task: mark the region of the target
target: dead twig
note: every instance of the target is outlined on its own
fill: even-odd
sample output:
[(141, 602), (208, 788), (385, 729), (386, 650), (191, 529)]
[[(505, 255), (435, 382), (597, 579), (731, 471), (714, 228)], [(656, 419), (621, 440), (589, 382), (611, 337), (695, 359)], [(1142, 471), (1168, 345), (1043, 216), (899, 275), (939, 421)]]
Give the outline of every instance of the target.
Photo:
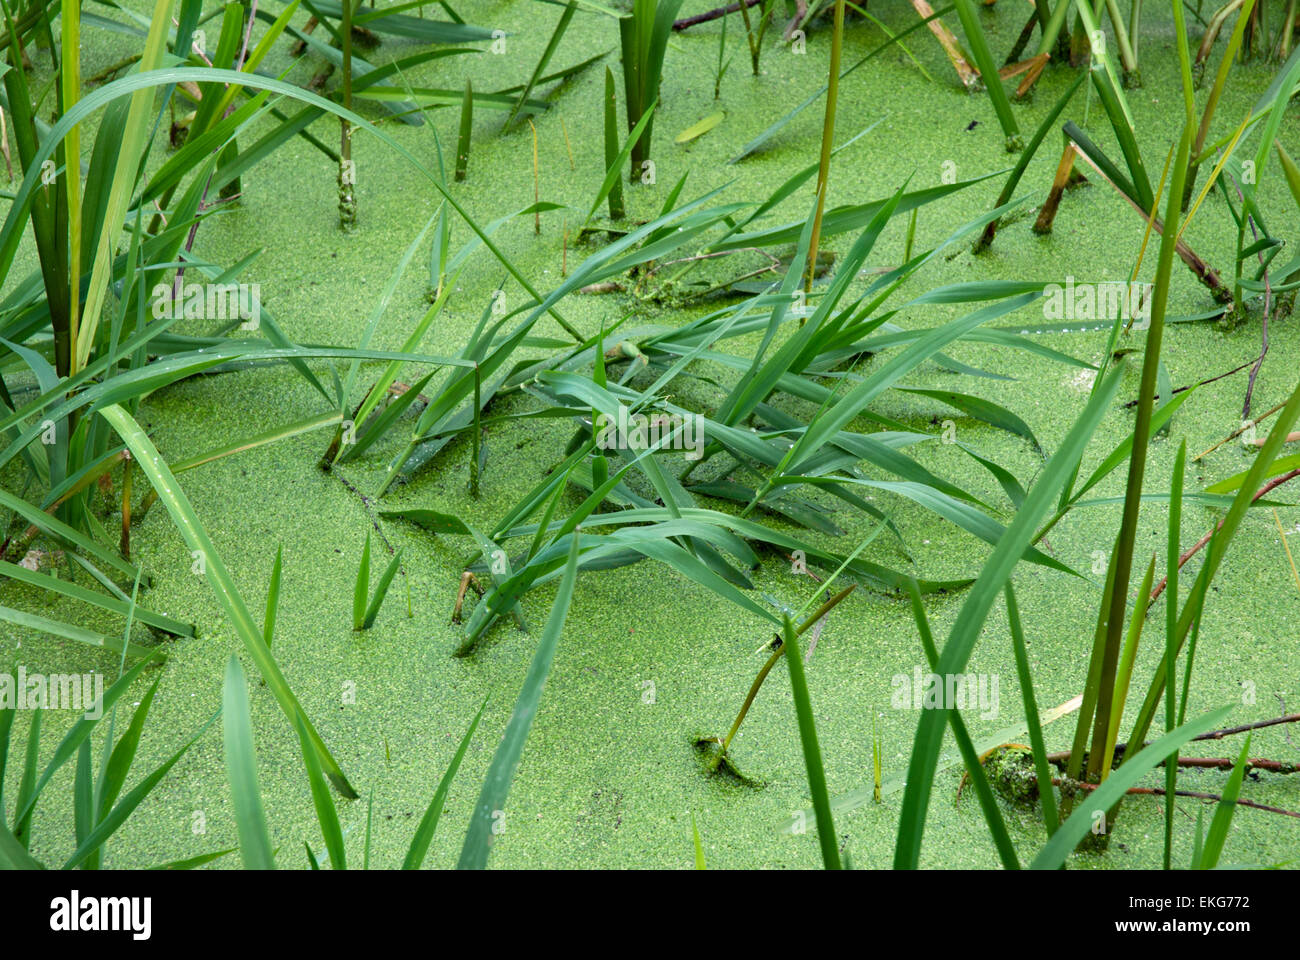
[[(1234, 803), (1241, 806), (1296, 818), (1300, 818), (1300, 812), (1291, 811), (1254, 802), (1238, 797)], [(1195, 791), (1175, 790), (1175, 796), (1222, 802), (1223, 797), (1217, 794)], [(1162, 796), (1166, 795), (1166, 789), (1160, 788), (1132, 787), (1125, 792), (1131, 795), (1143, 795)], [(1070, 781), (1070, 783), (1088, 791), (1095, 790), (1100, 784), (1091, 784), (1078, 781)], [(1060, 786), (1065, 782), (1058, 778), (1053, 778), (1053, 785)]]
[[(680, 19), (675, 21), (672, 29), (678, 33), (692, 26), (722, 18), (726, 15), (740, 11), (742, 5), (738, 2), (727, 6), (715, 8), (703, 13)], [(744, 0), (747, 8), (759, 4), (762, 0)]]
[[(1263, 485), (1252, 497), (1252, 502), (1257, 501), (1277, 487), (1300, 475), (1300, 469), (1295, 469), (1272, 479)], [(1207, 544), (1213, 535), (1222, 525), (1222, 519), (1216, 525), (1213, 530), (1205, 534), (1199, 541), (1180, 556), (1178, 565), (1179, 569), (1197, 552)], [(1150, 597), (1149, 604), (1154, 603), (1165, 589), (1168, 581), (1167, 574), (1154, 588)]]

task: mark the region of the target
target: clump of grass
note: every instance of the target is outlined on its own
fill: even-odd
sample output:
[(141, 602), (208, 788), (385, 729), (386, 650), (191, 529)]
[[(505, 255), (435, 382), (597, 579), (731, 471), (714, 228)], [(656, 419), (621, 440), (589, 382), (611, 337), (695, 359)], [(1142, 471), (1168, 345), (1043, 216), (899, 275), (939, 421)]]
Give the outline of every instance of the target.
[(353, 608), (353, 629), (357, 632), (370, 629), (373, 625), (392, 582), (400, 566), (402, 551), (398, 550), (391, 559), (377, 582), (374, 597), (370, 596), (369, 590), (371, 559), (371, 537), (368, 531), (359, 566), (354, 587)]
[(619, 19), (623, 67), (627, 126), (630, 133), (647, 117), (644, 132), (632, 145), (630, 179), (634, 183), (649, 171), (653, 121), (651, 111), (659, 96), (664, 58), (673, 23), (683, 0), (633, 0), (631, 15)]
[[(92, 701), (84, 704), (85, 712), (65, 735), (42, 770), (39, 766), (41, 732), (45, 708), (32, 710), (25, 746), (12, 754), (24, 758), (11, 826), (7, 824), (0, 802), (0, 867), (7, 869), (46, 869), (31, 853), (33, 815), (39, 800), (55, 774), (75, 757), (73, 849), (61, 865), (61, 869), (100, 869), (105, 845), (217, 718), (213, 716), (167, 760), (143, 777), (129, 790), (125, 789), (163, 674), (158, 673), (138, 703), (124, 733), (116, 734), (118, 703), (149, 669), (156, 669), (165, 658), (161, 650), (152, 650), (128, 670), (125, 665), (140, 583), (138, 576), (130, 595), (116, 680)], [(13, 703), (0, 709), (0, 776), (11, 752), (13, 727), (18, 711)], [(233, 851), (226, 848), (160, 867), (185, 870), (206, 864)], [(103, 745), (96, 765), (92, 737), (103, 729)]]

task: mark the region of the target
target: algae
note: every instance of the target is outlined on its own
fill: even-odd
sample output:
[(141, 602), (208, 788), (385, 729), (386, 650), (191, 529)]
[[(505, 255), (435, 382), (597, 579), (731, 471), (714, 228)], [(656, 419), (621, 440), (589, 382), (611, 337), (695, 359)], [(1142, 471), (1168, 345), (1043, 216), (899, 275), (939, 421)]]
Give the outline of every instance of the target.
[[(765, 771), (763, 791), (724, 777), (703, 777), (688, 742), (698, 726), (723, 727), (754, 673), (764, 625), (685, 579), (647, 563), (582, 577), (491, 861), (495, 867), (688, 867), (694, 813), (710, 867), (811, 867), (820, 862), (815, 838), (781, 831), (808, 801), (788, 680), (772, 676), (731, 750), (740, 766)], [(395, 866), (466, 725), (488, 692), (493, 696), (448, 800), (426, 864), (453, 865), (481, 781), (536, 642), (505, 623), (468, 658), (452, 657), (461, 633), (449, 620), (469, 543), (391, 522), (382, 529), (405, 559), (394, 590), (410, 591), (413, 616), (390, 600), (369, 632), (353, 635), (349, 615), (355, 570), (372, 518), (349, 486), (316, 468), (326, 441), (314, 433), (185, 472), (180, 479), (251, 606), (258, 608), (277, 547), (285, 551), (275, 655), (314, 722), (363, 796), (374, 790), (374, 864)], [(288, 334), (298, 342), (356, 343), (394, 264), (439, 203), (417, 173), (371, 136), (355, 137), (357, 228), (339, 232), (335, 165), (300, 139), (243, 175), (243, 199), (200, 229), (195, 253), (221, 264), (263, 250), (247, 272)], [(815, 157), (821, 115), (808, 109), (759, 153), (735, 166), (725, 160), (823, 81), (828, 31), (810, 30), (806, 56), (773, 46), (758, 77), (732, 70), (713, 101), (717, 22), (671, 37), (656, 144), (657, 183), (624, 188), (630, 218), (651, 219), (678, 178), (689, 171), (687, 196), (731, 183), (727, 197), (761, 198)], [(930, 83), (900, 50), (881, 56), (841, 84), (839, 127), (847, 138), (874, 121), (880, 126), (835, 158), (829, 206), (888, 196), (905, 181), (936, 185), (949, 163), (965, 178), (1009, 165), (989, 100), (960, 90), (941, 51), (919, 31), (908, 46), (938, 82)], [(1300, 696), (1294, 648), (1300, 601), (1270, 512), (1251, 512), (1214, 588), (1201, 640), (1191, 710), (1235, 701), (1234, 723), (1296, 709)], [(873, 718), (886, 777), (905, 771), (917, 716), (889, 708), (890, 677), (924, 661), (905, 602), (860, 591), (827, 625), (808, 673), (832, 797), (871, 782)], [(144, 603), (199, 626), (197, 637), (164, 641), (169, 654), (136, 769), (153, 767), (200, 727), (220, 701), (221, 666), (237, 644), (163, 511), (150, 511), (132, 539), (153, 580)], [(909, 285), (910, 291), (971, 278), (1126, 280), (1142, 239), (1141, 223), (1118, 196), (1097, 183), (1067, 193), (1050, 237), (1036, 237), (1025, 219), (1007, 221), (987, 254), (957, 246)], [(555, 106), (537, 120), (541, 196), (569, 208), (503, 227), (497, 240), (539, 289), (552, 287), (583, 252), (570, 238), (603, 177), (599, 66), (548, 91)], [(289, 369), (263, 368), (193, 379), (148, 398), (139, 416), (172, 462), (322, 409), (320, 397)], [(232, 845), (235, 836), (219, 736), (207, 735), (187, 754), (106, 848), (105, 867), (172, 861)], [(489, 431), (480, 497), (468, 496), (470, 446), (458, 440), (384, 501), (386, 508), (428, 507), (490, 525), (557, 460), (569, 433), (565, 425), (536, 420)], [(1063, 703), (1081, 688), (1100, 584), (1025, 565), (1016, 578), (1040, 705)], [(955, 360), (1008, 379), (963, 377), (933, 366), (918, 385), (972, 391), (1016, 410), (1051, 450), (1082, 406), (1088, 382), (1078, 369), (973, 342), (952, 349)], [(410, 72), (412, 85), (489, 88), (525, 81), (560, 12), (548, 5), (514, 0), (476, 6), (472, 20), (510, 31), (505, 53), (453, 57)], [(250, 694), (267, 818), (286, 865), (303, 842), (320, 845), (296, 740), (268, 692), (254, 684)], [(500, 134), (504, 113), (476, 109), (470, 173), (456, 195), (482, 223), (532, 203), (531, 138), (526, 129)], [(881, 537), (871, 554), (936, 578), (971, 576), (985, 547), (917, 507), (880, 496), (906, 537), (906, 549)], [(1129, 94), (1146, 150), (1161, 154), (1182, 120), (1169, 23), (1154, 9), (1144, 17), (1144, 87)], [(1151, 450), (1150, 490), (1168, 483), (1178, 437), (1198, 452), (1240, 425), (1240, 375), (1200, 387)], [(975, 804), (955, 805), (960, 764), (938, 777), (922, 863), (928, 867), (996, 866), (997, 859)], [(1219, 374), (1259, 353), (1258, 321), (1227, 329), (1187, 322), (1167, 332), (1165, 361), (1177, 387)], [(951, 419), (960, 438), (1029, 482), (1043, 461), (1032, 446), (923, 396), (891, 393), (878, 411), (924, 430)], [(461, 343), (506, 272), (480, 251), (422, 348), (448, 354)], [(1163, 800), (1127, 803), (1109, 854), (1074, 861), (1089, 868), (1159, 865)], [(0, 669), (115, 670), (114, 658), (20, 630), (0, 635)], [(1274, 863), (1296, 857), (1294, 821), (1241, 811), (1224, 852), (1230, 862)], [(1101, 504), (1068, 515), (1049, 536), (1052, 554), (1085, 573), (1095, 551), (1108, 548), (1117, 508)], [(898, 798), (836, 817), (858, 867), (890, 864)], [(969, 721), (977, 739), (1020, 715), (1008, 627), (996, 612), (968, 669), (1003, 677), (1002, 719)], [(585, 332), (635, 310), (638, 322), (676, 324), (695, 314), (617, 293), (566, 299), (563, 314)], [(919, 211), (915, 244), (921, 250), (992, 206), (998, 178)], [(1267, 409), (1293, 387), (1300, 341), (1294, 318), (1272, 324), (1270, 353), (1256, 385), (1256, 410)], [(71, 848), (71, 769), (60, 772), (35, 813), (33, 852), (43, 858)], [(373, 344), (395, 350), (428, 304), (417, 256)], [(917, 455), (925, 466), (1010, 511), (996, 484), (937, 438)], [(1224, 270), (1234, 255), (1221, 199), (1212, 195), (1186, 235), (1195, 250)], [(553, 62), (565, 65), (618, 45), (612, 23), (584, 12), (575, 18)], [(431, 108), (424, 127), (386, 126), (428, 162), (455, 140), (459, 111)], [(1272, 78), (1266, 64), (1236, 67), (1219, 116), (1240, 117)], [(107, 627), (111, 623), (12, 583), (0, 587), (4, 604)], [(797, 607), (809, 586), (769, 559), (754, 576), (757, 591)], [(1032, 102), (1014, 106), (1022, 128), (1031, 130), (1075, 74), (1050, 67)], [(1231, 444), (1193, 466), (1189, 488), (1242, 470), (1245, 453)], [(1046, 195), (1056, 160), (1050, 137), (1016, 192), (1036, 205)], [(1254, 800), (1300, 809), (1300, 781), (1264, 775), (1249, 786)], [(1208, 308), (1209, 295), (1187, 271), (1175, 271), (1172, 312), (1192, 317)], [(1039, 335), (1040, 341), (1086, 360), (1098, 360), (1106, 332)], [(1019, 16), (1006, 4), (980, 10), (994, 50), (1010, 46)], [(116, 34), (86, 32), (86, 76), (120, 58)], [(885, 39), (879, 28), (854, 21), (845, 33), (845, 62), (853, 62)], [(1143, 509), (1138, 552), (1163, 549), (1165, 509), (1156, 502)], [(906, 241), (903, 221), (886, 229), (867, 266), (896, 266)], [(377, 490), (390, 448), (346, 468), (356, 490)], [(1298, 754), (1285, 727), (1259, 732), (1253, 750), (1282, 760)], [(1119, 407), (1108, 413), (1086, 468), (1132, 424)], [(1043, 842), (1041, 822), (1013, 811), (1007, 825), (1025, 850)], [(948, 628), (962, 601), (960, 594), (926, 600), (936, 634)], [(1192, 503), (1183, 510), (1186, 544), (1211, 527), (1217, 511)], [(366, 806), (339, 804), (349, 847), (363, 842)], [(930, 305), (894, 317), (903, 326), (931, 327), (954, 314)], [(671, 138), (716, 108), (727, 117), (707, 133), (679, 146)], [(1176, 845), (1190, 850), (1196, 801), (1179, 801)], [(530, 624), (542, 623), (553, 591), (539, 588), (522, 603)], [(804, 218), (812, 194), (807, 187), (778, 210), (774, 223)], [(915, 15), (900, 3), (874, 11), (895, 32)], [(1214, 792), (1221, 774), (1184, 772), (1186, 788)], [(1099, 105), (1076, 101), (1068, 114), (1101, 128)], [(1293, 105), (1281, 128), (1283, 143), (1300, 142), (1300, 117)], [(43, 760), (70, 718), (47, 717)], [(415, 51), (415, 44), (386, 38), (375, 59)], [(1277, 178), (1260, 184), (1264, 204), (1286, 201)], [(1142, 649), (1134, 675), (1143, 684), (1156, 660)], [(1279, 510), (1285, 528), (1300, 531), (1300, 510)], [(1066, 747), (1067, 730), (1051, 727), (1048, 749)], [(1121, 492), (1114, 476), (1094, 491), (1098, 499)], [(36, 263), (24, 243), (12, 276)], [(501, 399), (501, 411), (527, 409), (525, 396)], [(338, 125), (322, 119), (312, 131), (328, 140)], [(526, 295), (509, 280), (502, 289), (512, 304)], [(316, 66), (304, 62), (290, 75), (304, 83)], [(843, 234), (824, 242), (834, 252), (852, 240)], [(291, 66), (279, 49), (266, 69)], [(471, 235), (454, 223), (453, 248)], [(537, 334), (563, 335), (548, 319)], [(1042, 322), (1031, 310), (1011, 322)]]

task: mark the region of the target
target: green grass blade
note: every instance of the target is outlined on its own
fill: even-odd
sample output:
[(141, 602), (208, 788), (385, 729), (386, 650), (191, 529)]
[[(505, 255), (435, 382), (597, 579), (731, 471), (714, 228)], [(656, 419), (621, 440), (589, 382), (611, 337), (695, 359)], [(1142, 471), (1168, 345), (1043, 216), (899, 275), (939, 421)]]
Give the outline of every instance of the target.
[(192, 555), (204, 559), (206, 578), (237, 635), (291, 724), (301, 714), (327, 776), (344, 797), (355, 800), (358, 796), (329, 750), (314, 729), (271, 654), (231, 576), (191, 504), (152, 442), (133, 418), (120, 407), (114, 404), (98, 411), (112, 426), (127, 445), (166, 508)]
[(226, 764), (239, 836), (241, 857), (246, 869), (275, 869), (275, 864), (257, 779), (256, 760), (249, 710), (247, 682), (238, 658), (232, 654), (227, 662), (223, 687), (223, 721)]
[(994, 109), (1006, 141), (1007, 152), (1021, 151), (1023, 145), (1020, 141), (1020, 131), (996, 65), (979, 22), (973, 0), (955, 0), (956, 11), (982, 79), (993, 103)]
[[(112, 254), (117, 241), (117, 234), (126, 217), (128, 205), (137, 180), (141, 155), (152, 119), (154, 91), (144, 88), (133, 92), (125, 128), (121, 131), (120, 144), (106, 208), (91, 267), (90, 282), (81, 323), (76, 338), (75, 370), (85, 366), (88, 360), (110, 281)], [(155, 0), (151, 24), (139, 64), (141, 74), (150, 71), (160, 64), (164, 55), (173, 0)]]
[[(1082, 413), (1043, 470), (1004, 536), (986, 561), (978, 579), (969, 592), (941, 654), (937, 671), (941, 676), (963, 672), (990, 609), (1010, 577), (1025, 547), (1031, 542), (1035, 527), (1062, 487), (1118, 389), (1122, 365), (1101, 382)], [(947, 710), (923, 710), (910, 760), (895, 853), (895, 867), (914, 870), (918, 864), (927, 811), (944, 730), (948, 722)]]
[(509, 130), (532, 91), (539, 81), (556, 50), (577, 8), (575, 2), (568, 2), (565, 7), (550, 38), (529, 79), (520, 91), (518, 99), (511, 109), (503, 129)]
[[(619, 142), (615, 83), (612, 71), (606, 66), (603, 102), (604, 114), (604, 157), (606, 170), (622, 168), (619, 156)], [(623, 219), (624, 213), (621, 178), (616, 175), (608, 193), (609, 213), (611, 220)]]
[(150, 867), (149, 870), (188, 870), (195, 869), (235, 852), (238, 849), (234, 847), (199, 855), (195, 857), (172, 861)]
[(1207, 832), (1199, 860), (1199, 869), (1212, 869), (1217, 868), (1235, 811), (1247, 764), (1252, 737), (1248, 734), (1227, 783), (1224, 788)]
[[(1181, 543), (1181, 515), (1187, 450), (1185, 437), (1180, 446), (1175, 462), (1171, 483), (1167, 544), (1167, 565), (1165, 598), (1166, 610), (1165, 662), (1166, 702), (1165, 731), (1169, 732), (1176, 728), (1176, 702), (1177, 698), (1175, 670), (1177, 655), (1177, 631)], [(1174, 820), (1174, 803), (1168, 798), (1165, 805), (1165, 819), (1163, 866), (1166, 871), (1172, 869), (1172, 855)], [(1175, 797), (1178, 772), (1176, 752), (1166, 763), (1166, 798)]]
[(102, 820), (117, 801), (137, 751), (139, 742), (161, 678), (161, 673), (154, 681), (134, 712), (125, 734), (113, 748), (105, 770), (97, 818)]
[(364, 628), (369, 594), (369, 576), (371, 556), (371, 536), (368, 530), (355, 582), (354, 590), (352, 619), (354, 632)]
[(384, 599), (394, 578), (400, 567), (402, 552), (400, 549), (391, 560), (379, 579), (374, 596), (365, 611), (361, 629), (369, 629), (373, 626)]
[[(975, 790), (995, 847), (1005, 869), (1020, 870), (1020, 863), (980, 758), (959, 712), (954, 709), (949, 711), (950, 725), (962, 759)], [(914, 578), (908, 577), (907, 587), (913, 615), (927, 663), (932, 673), (938, 669), (939, 656), (922, 602), (919, 587)], [(880, 789), (873, 784), (874, 792)]]
[(322, 772), (319, 760), (312, 746), (305, 727), (299, 718), (298, 735), (317, 819), (326, 844), (332, 870), (346, 870), (346, 854), (342, 830), (334, 802)]
[(467, 77), (465, 90), (461, 108), (454, 173), (454, 180), (461, 183), (466, 179), (468, 162), (470, 153), (473, 122), (473, 95), (472, 81)]
[(705, 870), (707, 867), (701, 840), (694, 813), (692, 811), (691, 816), (694, 853), (694, 865), (696, 870)]
[(29, 854), (22, 844), (4, 824), (0, 822), (0, 869), (15, 870), (42, 870), (46, 868), (41, 863)]
[(785, 659), (790, 673), (791, 685), (810, 792), (812, 799), (824, 868), (831, 870), (842, 869), (827, 787), (803, 663), (794, 629), (788, 616), (783, 619), (783, 640), (787, 647)]
[(1109, 811), (1141, 777), (1164, 761), (1178, 748), (1196, 736), (1219, 726), (1231, 711), (1232, 707), (1222, 707), (1174, 730), (1132, 755), (1095, 790), (1091, 791), (1042, 849), (1030, 865), (1031, 869), (1055, 870), (1062, 866), (1076, 846), (1092, 829), (1095, 814)]
[(610, 195), (621, 175), (622, 167), (637, 144), (642, 138), (649, 127), (657, 105), (657, 101), (651, 101), (638, 123), (632, 129), (622, 147), (615, 156), (613, 163), (609, 164), (603, 181), (579, 231), (585, 228), (594, 216), (601, 203)]
[(484, 869), (498, 822), (503, 815), (507, 796), (542, 694), (574, 591), (580, 538), (574, 535), (562, 579), (549, 617), (503, 737), (490, 766), (472, 816), (461, 853), (458, 869)]
[(402, 866), (403, 870), (416, 870), (421, 868), (434, 835), (445, 803), (446, 797), (480, 721), (487, 703), (485, 698), (458, 747), (458, 748), (437, 787), (430, 803), (416, 830)]
[(279, 545), (273, 564), (267, 594), (263, 625), (263, 641), (268, 650), (271, 648), (278, 611), (281, 583), (283, 546)]
[(189, 741), (131, 790), (122, 799), (101, 821), (64, 864), (63, 869), (72, 869), (79, 866), (99, 850), (149, 795), (172, 768), (217, 719), (215, 713)]
[(131, 643), (125, 643), (120, 636), (107, 636), (76, 625), (54, 620), (34, 614), (6, 607), (0, 606), (0, 620), (17, 625), (25, 629), (41, 631), (68, 640), (94, 647), (120, 652), (124, 649), (130, 657), (150, 657), (156, 650)]
[[(153, 652), (127, 671), (105, 691), (99, 701), (99, 716), (93, 719), (85, 716), (78, 720), (64, 737), (38, 779), (33, 780), (36, 759), (32, 749), (39, 739), (39, 717), (44, 711), (33, 711), (33, 731), (29, 733), (28, 769), (24, 773), (13, 821), (20, 825), (29, 818), (42, 791), (56, 771), (71, 758), (90, 735), (102, 716), (110, 710), (146, 668), (162, 655), (159, 650)], [(16, 831), (20, 837), (24, 831)]]
[[(73, 582), (28, 569), (19, 565), (0, 560), (0, 575), (107, 610), (125, 617), (131, 606), (129, 602), (105, 595), (81, 586)], [(196, 634), (193, 626), (136, 606), (134, 610), (134, 619), (176, 636), (192, 637)]]
[(1038, 709), (1023, 630), (1012, 586), (1008, 581), (1005, 588), (1006, 605), (1029, 736), (1033, 756), (1041, 806), (1048, 837), (1052, 836), (1059, 826), (1059, 816), (1054, 788)]

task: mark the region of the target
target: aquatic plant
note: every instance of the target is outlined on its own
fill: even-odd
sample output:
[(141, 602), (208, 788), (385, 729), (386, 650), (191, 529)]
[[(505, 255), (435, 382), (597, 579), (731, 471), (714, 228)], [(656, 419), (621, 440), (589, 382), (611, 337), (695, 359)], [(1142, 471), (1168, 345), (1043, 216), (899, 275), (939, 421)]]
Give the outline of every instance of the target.
[(632, 145), (630, 180), (635, 183), (645, 177), (654, 178), (648, 166), (653, 128), (653, 106), (659, 99), (664, 56), (675, 16), (683, 0), (633, 0), (630, 16), (620, 18), (618, 22), (622, 55), (627, 128), (631, 132), (646, 118), (644, 132)]
[[(555, 70), (579, 10), (611, 11), (575, 0), (556, 5), (543, 50), (497, 90), (460, 76), (425, 87), (421, 67), (505, 44), (506, 32), (423, 16), (327, 0), (267, 11), (231, 2), (205, 14), (197, 0), (156, 0), (137, 53), (94, 90), (81, 74), (83, 13), (76, 0), (4, 6), (4, 94), (20, 171), (0, 234), (0, 468), (7, 470), (0, 573), (55, 603), (85, 605), (124, 624), (119, 631), (0, 605), (7, 624), (118, 655), (117, 678), (99, 701), (109, 720), (77, 720), (41, 767), (43, 711), (35, 711), (19, 744), (15, 710), (0, 707), (0, 801), (8, 757), (18, 789), (11, 819), (0, 802), (0, 864), (33, 868), (32, 811), (70, 762), (71, 866), (104, 866), (106, 845), (217, 716), (127, 789), (160, 679), (147, 680), (173, 640), (194, 639), (194, 624), (151, 608), (137, 531), (159, 502), (239, 644), (225, 662), (220, 716), (238, 848), (245, 867), (358, 862), (337, 801), (360, 798), (276, 662), (284, 554), (276, 551), (259, 624), (177, 476), (279, 440), (324, 431), (310, 459), (367, 509), (368, 528), (352, 592), (352, 629), (371, 630), (411, 543), (394, 548), (371, 592), (372, 534), (394, 520), (437, 534), (459, 551), (433, 588), (457, 594), (451, 655), (475, 656), (519, 627), (530, 664), (465, 826), (459, 866), (485, 868), (580, 584), (644, 560), (760, 624), (762, 666), (738, 665), (730, 732), (694, 739), (707, 777), (738, 771), (735, 735), (783, 656), (823, 866), (851, 866), (834, 817), (902, 791), (893, 864), (918, 867), (949, 729), (999, 864), (1059, 868), (1083, 842), (1098, 849), (1133, 796), (1207, 796), (1218, 804), (1182, 851), (1166, 804), (1163, 865), (1219, 866), (1236, 808), (1253, 805), (1247, 771), (1294, 772), (1290, 762), (1249, 757), (1182, 757), (1190, 742), (1251, 732), (1289, 717), (1225, 727), (1225, 708), (1197, 714), (1191, 693), (1198, 646), (1210, 645), (1214, 582), (1252, 507), (1300, 471), (1283, 449), (1300, 417), (1300, 389), (1257, 418), (1250, 400), (1273, 320), (1293, 303), (1300, 272), (1264, 194), (1300, 201), (1300, 171), (1281, 139), (1300, 79), (1294, 1), (1235, 0), (1210, 16), (1195, 57), (1183, 5), (1172, 3), (1184, 116), (1178, 143), (1153, 146), (1124, 92), (1138, 83), (1142, 4), (1037, 2), (1001, 71), (970, 0), (937, 10), (917, 0), (918, 21), (886, 37), (845, 69), (840, 60), (857, 5), (835, 0), (807, 4), (785, 33), (827, 21), (827, 61), (800, 102), (739, 149), (732, 163), (760, 154), (824, 95), (820, 140), (789, 148), (794, 170), (761, 191), (693, 187), (689, 168), (656, 185), (651, 126), (689, 94), (664, 68), (680, 0), (637, 0), (619, 22), (625, 116), (619, 120), (615, 71), (588, 78), (575, 104), (596, 116), (595, 167), (574, 211), (542, 197), (553, 181), (554, 101), (608, 50)], [(237, 204), (257, 213), (258, 165), (300, 137), (337, 172), (338, 211), (352, 250), (370, 249), (356, 206), (353, 137), (373, 135), (412, 163), (430, 203), (349, 346), (294, 343), (259, 297), (256, 249), (219, 264), (195, 252), (199, 229)], [(975, 737), (956, 706), (921, 713), (905, 778), (883, 779), (883, 746), (872, 718), (870, 784), (835, 797), (836, 756), (816, 734), (808, 658), (826, 621), (882, 595), (906, 598), (925, 662), (936, 675), (960, 675), (1000, 603), (1020, 690), (1026, 745)], [(921, 27), (937, 37), (964, 87), (987, 89), (1007, 148), (1021, 148), (1016, 100), (1064, 53), (1088, 67), (1066, 81), (1013, 166), (932, 187), (900, 173), (870, 200), (828, 205), (833, 165), (876, 124), (835, 139), (844, 78), (896, 46)], [(1049, 231), (1081, 169), (1104, 180), (1145, 222), (1130, 281), (1155, 246), (1149, 317), (1115, 316), (1095, 364), (1034, 339), (1061, 324), (1013, 323), (1016, 312), (1060, 297), (1054, 278), (926, 284), (926, 270), (965, 250), (987, 250), (1027, 206), (1015, 197), (1041, 144), (1060, 129), (1066, 145), (1035, 228)], [(1152, 440), (1172, 431), (1198, 386), (1176, 390), (1162, 351), (1177, 256), (1221, 303), (1209, 316), (1260, 317), (1263, 343), (1246, 391), (1241, 432), (1274, 418), (1248, 469), (1192, 492), (1181, 442), (1168, 489), (1147, 482)], [(193, 377), (286, 363), (320, 407), (217, 447), (163, 458), (144, 425), (147, 400)], [(1041, 712), (1028, 649), (1038, 613), (1023, 584), (1032, 569), (1098, 593), (1091, 654), (1069, 709)], [(970, 388), (921, 376), (929, 365), (985, 385), (1003, 377), (965, 362), (968, 343), (1080, 371), (1092, 392), (1055, 444), (1041, 444), (1025, 413)], [(274, 844), (259, 779), (245, 663), (253, 666), (298, 740), (315, 819), (298, 850)], [(477, 111), (502, 111), (503, 123), (477, 132), (531, 153), (532, 192), (480, 223), (464, 191)], [(1123, 504), (1099, 583), (1093, 584), (1046, 540), (1068, 516)], [(919, 568), (906, 537), (916, 509), (988, 547), (943, 576)], [(923, 419), (945, 409), (989, 425), (1034, 455), (1032, 480)], [(424, 866), (453, 784), (488, 705), (482, 703), (439, 777), (401, 865)], [(1248, 55), (1282, 60), (1271, 84), (1238, 126), (1216, 127), (1233, 62)], [(541, 477), (507, 488), (488, 450), (533, 420), (563, 433), (535, 453)], [(1001, 191), (986, 212), (931, 242), (918, 209), (996, 179)], [(1218, 273), (1187, 246), (1187, 224), (1217, 217), (1236, 234), (1234, 269)], [(675, 156), (717, 143), (737, 114), (688, 105)], [(776, 2), (740, 3), (755, 79)], [(763, 576), (787, 570), (817, 580), (800, 609), (763, 593)], [(1143, 504), (1168, 504), (1165, 556), (1135, 547)], [(1043, 843), (1015, 842), (1003, 801), (1039, 805)], [(1223, 511), (1203, 541), (1184, 550), (1180, 525), (1189, 502)], [(467, 309), (477, 319), (443, 356), (423, 353), (426, 336)], [(306, 84), (268, 75), (269, 56), (290, 43), (314, 72)], [(1180, 790), (1179, 771), (1198, 765), (1223, 771), (1220, 794)], [(688, 21), (723, 18), (710, 79), (717, 100), (728, 68), (725, 7)], [(514, 251), (547, 241), (541, 215), (565, 210), (545, 254), (561, 278)], [(961, 607), (942, 646), (930, 630), (931, 604), (945, 594)], [(1103, 438), (1099, 429), (1133, 381), (1132, 423)], [(1076, 712), (1071, 749), (1049, 752), (1046, 724)], [(427, 302), (396, 332), (410, 267)], [(1145, 331), (1140, 371), (1126, 373), (1122, 338)], [(1218, 37), (1223, 56), (1199, 111), (1194, 98)], [(144, 689), (125, 734), (115, 730), (117, 701)], [(417, 41), (395, 57), (372, 54), (384, 36)], [(488, 289), (461, 286), (478, 266), (502, 272)], [(311, 132), (319, 119), (340, 124), (338, 151)], [(419, 151), (392, 133), (394, 124), (426, 127)], [(500, 145), (479, 139), (475, 171), (488, 172)], [(554, 588), (544, 629), (529, 637), (534, 607)], [(360, 864), (371, 863), (372, 784)], [(1097, 486), (1123, 475), (1123, 496), (1099, 498)], [(44, 90), (26, 62), (51, 57)], [(440, 136), (458, 134), (449, 178)], [(469, 483), (440, 483), (465, 457)], [(967, 473), (923, 452), (942, 444)], [(201, 867), (233, 847), (167, 865)], [(695, 866), (704, 868), (703, 844), (691, 811)], [(1202, 559), (1188, 589), (1179, 571), (1194, 554)], [(569, 176), (581, 176), (561, 117)], [(195, 31), (218, 26), (211, 51)], [(1147, 623), (1164, 595), (1165, 624)], [(940, 22), (955, 12), (963, 41)]]
[(354, 631), (368, 630), (372, 627), (393, 579), (400, 568), (402, 551), (396, 551), (378, 580), (374, 595), (370, 597), (369, 589), (371, 556), (371, 537), (368, 531), (357, 574), (355, 584), (352, 617)]

